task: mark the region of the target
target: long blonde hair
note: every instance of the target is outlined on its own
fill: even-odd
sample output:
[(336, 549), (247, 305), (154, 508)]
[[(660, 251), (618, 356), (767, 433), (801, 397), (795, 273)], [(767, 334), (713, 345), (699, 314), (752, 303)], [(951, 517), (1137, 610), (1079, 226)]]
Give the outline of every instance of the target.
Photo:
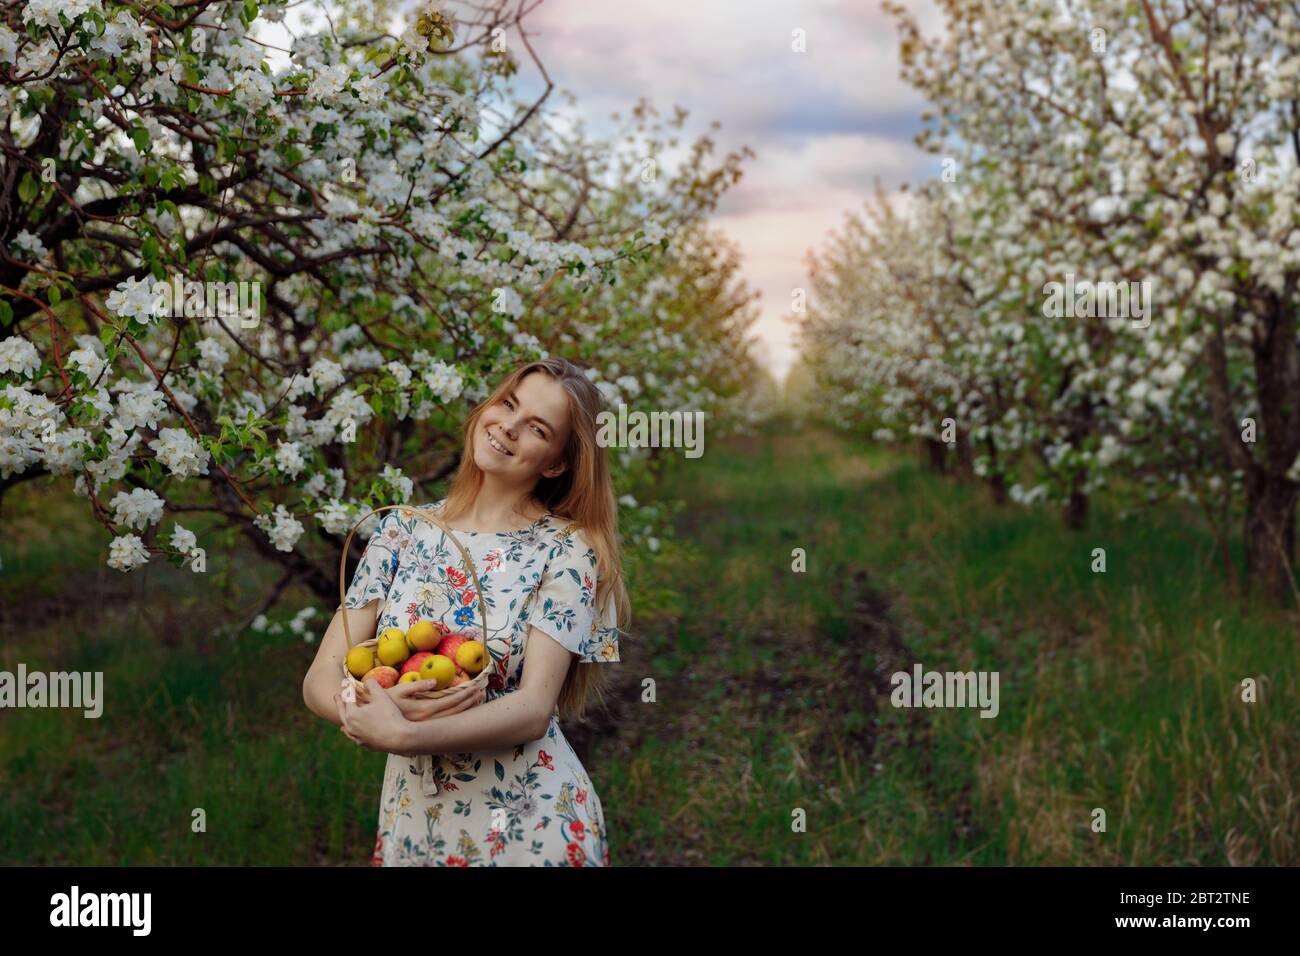
[[(606, 450), (597, 443), (597, 416), (603, 407), (603, 396), (578, 366), (564, 359), (554, 357), (519, 365), (469, 414), (464, 427), (464, 449), (441, 512), (450, 520), (460, 516), (472, 505), (483, 484), (483, 474), (470, 450), (481, 414), (515, 390), (524, 376), (545, 371), (564, 389), (569, 401), (571, 429), (562, 457), (567, 466), (557, 477), (540, 477), (532, 495), (555, 515), (569, 520), (597, 553), (596, 615), (599, 622), (612, 600), (620, 637), (630, 618), (630, 600), (623, 578), (616, 503)], [(602, 699), (608, 679), (604, 668), (579, 666), (575, 657), (561, 689), (558, 704), (563, 716), (583, 717), (590, 692)]]

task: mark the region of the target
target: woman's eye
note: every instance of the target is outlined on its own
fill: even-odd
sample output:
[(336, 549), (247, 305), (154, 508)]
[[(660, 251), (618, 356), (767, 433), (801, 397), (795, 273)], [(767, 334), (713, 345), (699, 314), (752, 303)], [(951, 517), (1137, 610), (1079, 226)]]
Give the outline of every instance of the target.
[(536, 426), (535, 425), (533, 429), (538, 436), (544, 439), (546, 436), (542, 429)]

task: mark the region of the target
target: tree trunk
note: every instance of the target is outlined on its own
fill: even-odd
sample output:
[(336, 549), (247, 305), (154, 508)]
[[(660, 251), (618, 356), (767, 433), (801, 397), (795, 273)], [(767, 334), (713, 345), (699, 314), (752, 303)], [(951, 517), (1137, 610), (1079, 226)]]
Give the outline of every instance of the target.
[(991, 487), (995, 503), (1000, 506), (1006, 505), (1008, 498), (1008, 494), (1005, 476), (999, 468), (998, 450), (991, 437), (985, 437), (985, 448), (990, 463), (987, 481)]
[(1006, 504), (1008, 500), (1008, 493), (1005, 478), (999, 471), (987, 479), (989, 487), (991, 488), (995, 504), (1001, 506)]
[(1297, 485), (1283, 478), (1272, 478), (1260, 475), (1247, 485), (1247, 502), (1243, 531), (1248, 575), (1251, 585), (1274, 600), (1286, 603), (1293, 599), (1295, 586), (1293, 574), (1295, 546), (1295, 524)]
[(956, 474), (963, 480), (971, 480), (974, 476), (974, 456), (969, 433), (959, 433), (956, 445)]
[(941, 474), (947, 473), (948, 469), (947, 462), (947, 445), (937, 439), (927, 438), (925, 440), (927, 467), (932, 473)]
[[(1300, 352), (1297, 348), (1296, 314), (1291, 296), (1269, 296), (1256, 297), (1248, 303), (1260, 321), (1254, 329), (1253, 348), (1258, 429), (1256, 443), (1243, 442), (1241, 421), (1234, 409), (1234, 395), (1229, 374), (1222, 318), (1217, 315), (1205, 351), (1210, 403), (1216, 428), (1231, 464), (1245, 476), (1246, 512), (1242, 531), (1248, 583), (1252, 589), (1285, 603), (1295, 598), (1293, 566), (1297, 485), (1284, 477), (1300, 451)], [(1234, 310), (1233, 321), (1239, 321), (1246, 306), (1244, 299)]]
[(1064, 523), (1068, 529), (1077, 531), (1085, 529), (1088, 521), (1089, 507), (1089, 496), (1083, 489), (1083, 474), (1077, 474), (1072, 478), (1070, 493), (1064, 510)]

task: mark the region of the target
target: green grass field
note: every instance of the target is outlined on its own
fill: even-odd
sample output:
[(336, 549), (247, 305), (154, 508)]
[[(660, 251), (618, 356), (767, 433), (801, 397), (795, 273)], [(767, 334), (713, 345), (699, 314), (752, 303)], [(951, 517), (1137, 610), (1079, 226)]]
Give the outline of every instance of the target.
[[(981, 487), (925, 473), (913, 459), (778, 421), (759, 436), (717, 445), (670, 476), (663, 494), (687, 501), (678, 532), (654, 563), (633, 559), (628, 571), (637, 613), (609, 713), (571, 731), (606, 808), (614, 864), (1294, 864), (1300, 861), (1300, 721), (1296, 615), (1243, 604), (1224, 591), (1213, 541), (1194, 515), (1171, 508), (1125, 518), (1098, 501), (1090, 530), (1072, 535), (1052, 513), (994, 506)], [(57, 710), (0, 711), (0, 863), (366, 864), (373, 845), (384, 756), (362, 752), (302, 707), (299, 684), (316, 648), (296, 637), (216, 638), (215, 625), (252, 604), (277, 575), (251, 558), (232, 565), (225, 581), (197, 590), (189, 573), (162, 566), (127, 577), (102, 566), (85, 506), (25, 486), (5, 498), (0, 666), (105, 671), (106, 714), (99, 721)], [(889, 702), (889, 675), (916, 662), (931, 670), (989, 670), (1000, 674), (1000, 714), (983, 720), (975, 710), (894, 709)], [(1258, 681), (1258, 703), (1240, 701), (1241, 680)], [(1089, 570), (1095, 547), (1107, 549), (1107, 573)], [(206, 811), (206, 833), (191, 832), (193, 809)], [(1106, 810), (1106, 832), (1092, 832), (1093, 808)], [(806, 552), (806, 572), (790, 569), (796, 547)], [(297, 593), (287, 608), (316, 602)]]

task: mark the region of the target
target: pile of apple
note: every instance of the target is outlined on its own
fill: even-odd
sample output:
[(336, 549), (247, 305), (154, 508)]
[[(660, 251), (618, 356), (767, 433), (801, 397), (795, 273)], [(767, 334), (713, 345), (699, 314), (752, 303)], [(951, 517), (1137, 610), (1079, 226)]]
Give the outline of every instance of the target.
[(384, 688), (420, 680), (434, 680), (437, 691), (469, 681), (482, 670), (486, 660), (486, 650), (483, 643), (462, 634), (449, 633), (445, 627), (421, 619), (404, 632), (397, 628), (389, 628), (380, 633), (376, 647), (359, 646), (349, 649), (346, 660), (347, 672), (363, 682), (373, 678)]

